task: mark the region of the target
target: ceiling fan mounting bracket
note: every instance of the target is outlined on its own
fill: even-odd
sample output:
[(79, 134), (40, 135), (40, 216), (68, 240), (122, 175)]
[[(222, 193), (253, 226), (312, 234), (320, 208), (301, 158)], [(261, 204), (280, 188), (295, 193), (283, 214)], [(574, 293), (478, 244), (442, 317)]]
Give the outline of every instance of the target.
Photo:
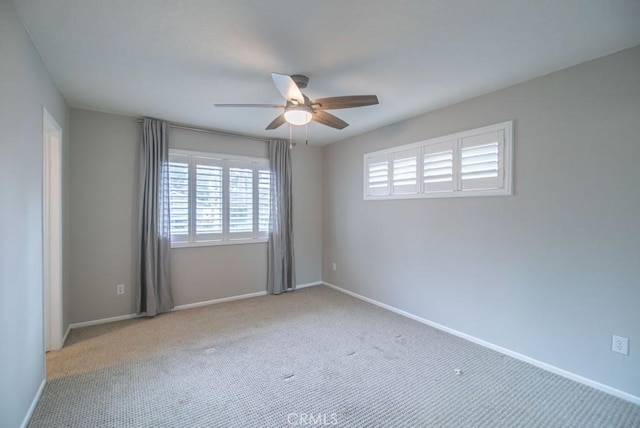
[(298, 87), (298, 88), (303, 89), (307, 87), (309, 79), (306, 75), (295, 74), (290, 76), (293, 81), (295, 82)]

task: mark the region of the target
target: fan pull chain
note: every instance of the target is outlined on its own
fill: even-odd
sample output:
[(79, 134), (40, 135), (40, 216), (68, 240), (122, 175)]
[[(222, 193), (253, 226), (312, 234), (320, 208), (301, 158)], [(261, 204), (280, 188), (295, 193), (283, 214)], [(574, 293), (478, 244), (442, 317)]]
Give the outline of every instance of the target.
[(308, 121), (305, 125), (305, 145), (308, 145)]
[(289, 140), (290, 142), (289, 149), (291, 150), (293, 149), (293, 145), (292, 132), (293, 125), (289, 124), (290, 132), (290, 136)]

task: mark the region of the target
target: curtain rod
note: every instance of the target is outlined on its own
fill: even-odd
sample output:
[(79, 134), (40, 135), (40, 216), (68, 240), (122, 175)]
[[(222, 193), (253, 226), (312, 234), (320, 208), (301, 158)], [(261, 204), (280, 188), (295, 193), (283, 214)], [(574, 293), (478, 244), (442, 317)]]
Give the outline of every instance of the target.
[[(168, 122), (168, 125), (170, 128), (186, 130), (198, 132), (215, 134), (220, 135), (232, 137), (241, 138), (259, 141), (268, 143), (269, 139), (240, 134), (203, 128), (194, 127), (185, 125), (175, 124)], [(144, 119), (138, 119), (137, 122), (142, 123)]]

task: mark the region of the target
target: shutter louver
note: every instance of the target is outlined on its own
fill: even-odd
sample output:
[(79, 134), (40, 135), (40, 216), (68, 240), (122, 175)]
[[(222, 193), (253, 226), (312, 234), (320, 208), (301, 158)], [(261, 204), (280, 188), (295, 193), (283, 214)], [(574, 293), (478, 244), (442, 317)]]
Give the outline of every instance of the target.
[(251, 164), (244, 166), (229, 166), (229, 232), (237, 237), (242, 237), (238, 234), (247, 234), (251, 235), (253, 230), (253, 170)]
[(453, 191), (455, 187), (454, 172), (454, 150), (455, 140), (431, 145), (424, 148), (423, 165), (423, 184), (425, 192), (432, 192)]
[(418, 190), (418, 160), (419, 150), (417, 149), (395, 153), (393, 163), (393, 195), (404, 194), (415, 194)]
[(381, 157), (369, 158), (367, 164), (367, 193), (371, 196), (382, 196), (389, 195), (389, 190), (390, 184), (389, 175), (390, 169), (388, 157)]
[(198, 240), (206, 240), (213, 239), (212, 234), (222, 234), (223, 228), (223, 182), (222, 169), (221, 165), (216, 165), (204, 164), (203, 160), (199, 159), (196, 168), (196, 186), (195, 195), (196, 199), (195, 208), (195, 223), (196, 235)]
[(169, 165), (170, 219), (170, 229), (173, 241), (179, 242), (188, 240), (189, 226), (189, 197), (188, 156), (170, 156)]
[(267, 169), (259, 169), (258, 184), (258, 200), (259, 202), (258, 213), (259, 235), (266, 235), (269, 230), (270, 200), (270, 190), (271, 172)]
[(460, 171), (462, 186), (462, 190), (503, 188), (501, 169), (502, 162), (503, 132), (499, 131), (466, 138), (462, 138), (461, 153), (461, 167)]

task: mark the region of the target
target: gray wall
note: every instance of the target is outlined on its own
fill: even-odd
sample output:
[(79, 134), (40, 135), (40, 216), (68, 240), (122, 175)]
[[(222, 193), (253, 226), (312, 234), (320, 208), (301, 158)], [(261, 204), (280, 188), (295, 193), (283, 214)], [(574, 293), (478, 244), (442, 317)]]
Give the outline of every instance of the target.
[(323, 169), (321, 148), (298, 143), (291, 153), (293, 182), (292, 187), (293, 197), (294, 241), (296, 276), (296, 284), (306, 284), (321, 281), (322, 277), (322, 174)]
[[(73, 322), (81, 322), (134, 313), (136, 300), (135, 290), (137, 250), (138, 145), (140, 126), (134, 118), (74, 109), (71, 114), (71, 161), (70, 202), (72, 262), (71, 271)], [(173, 286), (175, 305), (181, 305), (263, 291), (266, 287), (266, 243), (179, 248), (172, 249)], [(294, 178), (294, 226), (296, 253), (296, 270), (299, 284), (321, 281), (321, 216), (322, 150), (316, 147), (297, 146), (292, 158)], [(170, 146), (176, 148), (261, 157), (267, 157), (266, 143), (256, 141), (177, 129), (170, 129)], [(125, 283), (125, 296), (116, 296), (115, 289), (117, 283)]]
[[(70, 267), (72, 323), (134, 313), (136, 299), (131, 289), (135, 276), (135, 268), (137, 236), (137, 169), (139, 160), (136, 142), (141, 128), (134, 119), (125, 117), (71, 109), (70, 130), (71, 134), (70, 157), (69, 208), (71, 227), (71, 263)], [(125, 295), (116, 295), (117, 283), (125, 283)]]
[[(640, 397), (640, 262), (640, 201), (638, 197), (640, 148), (640, 47), (625, 51), (501, 90), (325, 147), (324, 153), (323, 278), (328, 282), (484, 340)], [(504, 121), (515, 119), (515, 196), (383, 201), (362, 201), (362, 161), (363, 153)], [(612, 333), (630, 338), (630, 356), (623, 356), (610, 351)], [(333, 261), (337, 262), (337, 272), (330, 269)]]
[[(22, 423), (44, 377), (42, 249), (42, 148), (43, 134), (42, 125), (43, 105), (63, 128), (63, 150), (66, 155), (68, 111), (64, 100), (53, 83), (29, 38), (11, 2), (2, 0), (0, 4), (0, 105), (0, 147), (2, 151), (0, 158), (0, 198), (2, 205), (0, 212), (0, 310), (0, 339), (3, 349), (0, 353), (0, 427), (17, 427)], [(65, 238), (63, 253), (68, 249)]]

